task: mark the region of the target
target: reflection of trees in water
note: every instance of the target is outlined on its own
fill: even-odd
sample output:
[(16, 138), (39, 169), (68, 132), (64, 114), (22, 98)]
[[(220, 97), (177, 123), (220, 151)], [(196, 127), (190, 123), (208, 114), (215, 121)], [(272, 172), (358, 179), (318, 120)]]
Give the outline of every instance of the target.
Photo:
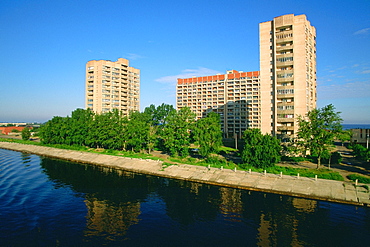
[(166, 186), (161, 186), (158, 190), (158, 195), (165, 201), (167, 210), (167, 215), (176, 221), (183, 225), (188, 225), (193, 223), (198, 220), (210, 221), (215, 219), (219, 211), (219, 207), (220, 201), (217, 187), (180, 180), (175, 180), (169, 179)]

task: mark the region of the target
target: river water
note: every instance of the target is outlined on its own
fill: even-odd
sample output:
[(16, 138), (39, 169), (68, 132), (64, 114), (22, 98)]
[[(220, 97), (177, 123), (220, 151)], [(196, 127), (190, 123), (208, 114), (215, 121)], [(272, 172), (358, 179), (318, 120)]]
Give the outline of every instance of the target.
[(46, 158), (35, 155), (0, 149), (0, 246), (184, 246), (369, 246), (370, 226), (370, 212), (369, 208), (250, 191), (220, 187), (108, 169), (101, 167)]

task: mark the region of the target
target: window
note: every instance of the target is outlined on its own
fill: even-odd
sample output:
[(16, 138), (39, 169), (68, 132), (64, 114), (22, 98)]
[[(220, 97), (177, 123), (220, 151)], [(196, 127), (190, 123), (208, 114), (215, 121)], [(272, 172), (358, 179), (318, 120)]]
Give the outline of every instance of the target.
[(293, 61), (293, 57), (283, 57), (281, 58), (277, 58), (277, 61), (280, 62), (288, 62)]
[(293, 94), (294, 93), (294, 89), (278, 89), (277, 92), (277, 94)]
[(293, 77), (293, 73), (285, 73), (283, 74), (279, 74), (278, 73), (277, 78), (289, 78)]

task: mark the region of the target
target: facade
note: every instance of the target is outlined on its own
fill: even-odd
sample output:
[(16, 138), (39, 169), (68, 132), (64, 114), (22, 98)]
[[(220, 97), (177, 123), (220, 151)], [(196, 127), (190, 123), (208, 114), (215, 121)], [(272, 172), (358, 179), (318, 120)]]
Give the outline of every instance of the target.
[(115, 62), (107, 60), (92, 60), (87, 62), (86, 67), (86, 97), (85, 106), (96, 113), (102, 113), (112, 111), (113, 109), (117, 109), (128, 115), (130, 111), (139, 111), (140, 105), (140, 70), (129, 66), (129, 61), (126, 59), (120, 58)]
[(295, 16), (292, 14), (276, 17), (271, 21), (260, 23), (259, 27), (260, 45), (260, 68), (261, 90), (261, 119), (262, 125), (261, 131), (264, 133), (270, 133), (279, 137), (293, 136), (298, 132), (297, 116), (304, 116), (310, 111), (316, 108), (316, 30), (307, 19), (305, 15)]
[(243, 132), (248, 128), (261, 128), (260, 109), (260, 88), (259, 71), (249, 72), (239, 72), (235, 70), (229, 70), (226, 74), (182, 79), (178, 79), (177, 83), (176, 92), (177, 99), (175, 108), (180, 109), (184, 107), (189, 107), (196, 115), (197, 119), (204, 117), (211, 111), (218, 113), (221, 118), (221, 126), (224, 133), (224, 137), (230, 138), (236, 135), (240, 138)]
[(370, 133), (370, 129), (363, 129), (359, 128), (357, 129), (351, 129), (352, 134), (351, 141), (351, 142), (365, 145), (367, 149), (369, 145)]

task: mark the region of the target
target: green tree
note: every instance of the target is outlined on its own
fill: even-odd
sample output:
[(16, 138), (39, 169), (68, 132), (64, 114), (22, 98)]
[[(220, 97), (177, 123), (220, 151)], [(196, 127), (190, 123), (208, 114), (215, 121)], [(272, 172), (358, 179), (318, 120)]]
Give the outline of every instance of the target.
[(171, 153), (171, 155), (175, 156), (179, 155), (180, 156), (186, 156), (189, 154), (190, 140), (190, 131), (192, 128), (194, 123), (195, 115), (188, 107), (184, 107), (177, 111), (172, 111), (167, 118), (167, 123), (163, 130), (162, 138), (164, 142), (164, 145), (167, 151)]
[(280, 161), (281, 156), (280, 154), (281, 148), (280, 143), (278, 139), (267, 134), (263, 135), (259, 129), (247, 129), (243, 134), (243, 138), (245, 142), (244, 148), (242, 152), (242, 159), (245, 164), (249, 164), (255, 167), (260, 168), (265, 168), (273, 166)]
[(193, 137), (195, 141), (199, 144), (199, 154), (207, 158), (211, 153), (217, 153), (219, 148), (222, 144), (222, 132), (220, 122), (220, 117), (217, 113), (211, 112), (206, 117), (198, 120), (195, 124), (193, 131)]
[(127, 138), (125, 134), (126, 130), (127, 118), (123, 117), (122, 113), (119, 110), (115, 109), (111, 112), (108, 112), (100, 114), (96, 114), (92, 123), (87, 140), (87, 145), (91, 147), (98, 148), (112, 149), (116, 149), (120, 150), (125, 148)]
[(338, 133), (337, 138), (339, 140), (342, 142), (342, 147), (343, 145), (343, 143), (347, 141), (350, 141), (352, 136), (352, 131), (350, 130), (343, 130), (343, 131)]
[(154, 149), (155, 146), (163, 150), (165, 150), (165, 149), (162, 136), (163, 136), (163, 131), (168, 121), (168, 116), (176, 112), (176, 111), (172, 105), (164, 104), (164, 103), (161, 105), (156, 107), (156, 106), (152, 104), (144, 109), (144, 113), (148, 116), (150, 124), (150, 130), (148, 134), (147, 147), (149, 152)]
[(301, 145), (305, 148), (304, 155), (306, 155), (308, 150), (312, 155), (317, 155), (317, 169), (319, 169), (321, 165), (321, 160), (324, 153), (330, 150), (330, 147), (338, 136), (343, 133), (341, 124), (342, 120), (340, 116), (340, 112), (335, 112), (335, 107), (331, 104), (319, 109), (315, 109), (309, 112), (306, 117), (299, 116), (298, 119), (299, 129), (297, 135)]
[(27, 127), (26, 127), (22, 130), (21, 135), (23, 140), (29, 140), (30, 136), (31, 138), (31, 133), (29, 128)]
[(40, 127), (39, 134), (40, 140), (42, 143), (49, 144), (67, 144), (68, 135), (69, 127), (69, 118), (67, 117), (54, 116), (51, 120), (48, 121)]
[(86, 109), (76, 109), (76, 110), (72, 112), (71, 117), (69, 128), (70, 141), (70, 145), (78, 145), (82, 146), (87, 144), (86, 141), (88, 137), (93, 121), (95, 113), (90, 110), (91, 109), (84, 110)]
[(151, 149), (147, 146), (149, 138), (149, 137), (152, 132), (150, 132), (150, 123), (148, 114), (142, 113), (136, 111), (130, 113), (129, 120), (127, 125), (127, 129), (128, 141), (127, 143), (129, 148), (130, 148), (134, 151), (140, 151), (144, 149)]
[(354, 155), (357, 158), (364, 161), (368, 161), (370, 158), (370, 149), (368, 149), (365, 147), (359, 144), (354, 144), (352, 147)]
[(155, 107), (153, 104), (148, 107), (147, 106), (144, 110), (144, 113), (149, 115), (152, 123), (151, 124), (152, 126), (156, 126), (156, 125), (164, 127), (166, 125), (168, 116), (176, 111), (172, 105), (165, 104), (163, 103), (162, 105)]

